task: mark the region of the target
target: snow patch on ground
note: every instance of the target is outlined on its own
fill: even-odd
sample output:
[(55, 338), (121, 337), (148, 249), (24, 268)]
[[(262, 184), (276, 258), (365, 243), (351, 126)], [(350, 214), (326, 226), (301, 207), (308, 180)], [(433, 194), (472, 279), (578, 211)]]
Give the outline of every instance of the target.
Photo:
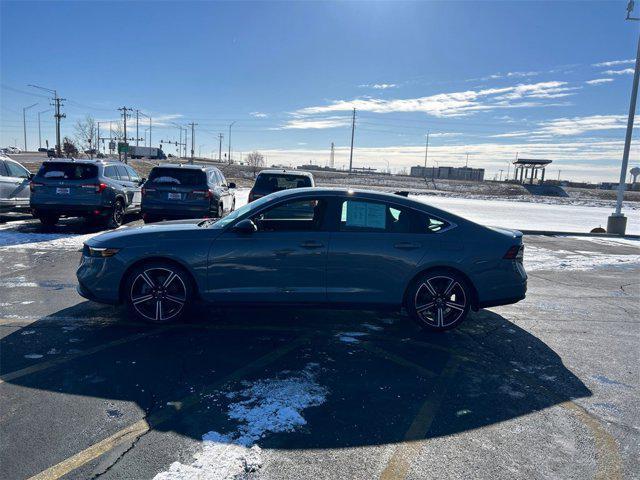
[(527, 246), (525, 252), (524, 264), (527, 271), (545, 270), (578, 270), (583, 271), (609, 267), (636, 267), (640, 266), (640, 255), (628, 254), (613, 254), (588, 251), (579, 251), (553, 250), (540, 247)]
[(99, 232), (83, 235), (29, 232), (7, 231), (0, 231), (0, 246), (3, 250), (28, 249), (56, 250), (63, 249), (69, 250), (80, 249), (85, 241), (101, 233)]
[(188, 465), (177, 462), (172, 463), (168, 470), (155, 476), (153, 480), (174, 480), (209, 479), (222, 480), (239, 478), (248, 473), (257, 471), (262, 466), (261, 451), (256, 442), (269, 433), (290, 432), (307, 423), (300, 413), (306, 408), (320, 405), (325, 402), (328, 391), (317, 383), (319, 365), (311, 362), (300, 372), (283, 372), (278, 377), (250, 382), (242, 382), (244, 389), (227, 393), (226, 398), (241, 399), (229, 405), (227, 414), (230, 420), (239, 422), (237, 430), (225, 434), (213, 431), (202, 436), (202, 450), (194, 456), (194, 461)]

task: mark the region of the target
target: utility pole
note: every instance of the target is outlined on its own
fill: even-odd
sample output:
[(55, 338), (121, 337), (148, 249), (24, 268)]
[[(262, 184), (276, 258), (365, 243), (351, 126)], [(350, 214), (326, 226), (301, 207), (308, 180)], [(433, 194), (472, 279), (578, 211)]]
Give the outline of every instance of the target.
[(62, 151), (61, 145), (60, 132), (60, 123), (62, 118), (66, 118), (66, 115), (60, 113), (60, 109), (62, 105), (62, 103), (65, 99), (58, 97), (57, 90), (47, 88), (31, 84), (27, 85), (50, 93), (53, 93), (54, 97), (53, 99), (54, 103), (52, 106), (55, 106), (55, 112), (54, 116), (56, 120), (56, 157), (62, 157), (61, 151)]
[(465, 168), (468, 168), (469, 153), (467, 151), (466, 156), (466, 161)]
[(136, 146), (139, 146), (139, 113), (140, 113), (138, 109), (135, 110), (136, 114)]
[(124, 141), (125, 146), (124, 157), (124, 162), (126, 165), (127, 161), (128, 148), (127, 127), (127, 110), (133, 110), (129, 108), (125, 106), (117, 110), (122, 111), (123, 119)]
[[(630, 148), (632, 138), (640, 72), (640, 37), (639, 35), (632, 88), (625, 141), (621, 168), (617, 193), (617, 198), (615, 212), (608, 217), (607, 226), (607, 233), (611, 233), (623, 235), (626, 233), (626, 229), (627, 219), (622, 212), (622, 206), (626, 184), (626, 178)], [(630, 0), (627, 7), (627, 15), (626, 20), (640, 20), (640, 18), (630, 17), (634, 7), (634, 1)]]
[(223, 138), (223, 134), (221, 133), (218, 134), (219, 144), (219, 152), (218, 159), (221, 163), (222, 158), (221, 155), (222, 142)]
[(195, 126), (199, 125), (197, 124), (193, 122), (189, 124), (187, 124), (191, 126), (191, 152), (190, 163), (193, 164), (194, 160), (195, 137)]
[(233, 121), (229, 126), (228, 146), (228, 162), (230, 166), (232, 162), (231, 157), (231, 128), (236, 122), (237, 121)]
[(560, 181), (560, 177), (561, 171), (559, 168), (558, 173), (558, 181)]
[(24, 139), (24, 150), (26, 153), (27, 149), (27, 145), (26, 124), (26, 111), (32, 108), (37, 105), (39, 103), (35, 103), (31, 105), (23, 108), (23, 119)]
[(335, 160), (335, 149), (334, 142), (332, 142), (331, 145), (330, 158), (329, 162), (329, 166), (330, 168), (334, 168)]
[(499, 172), (499, 180), (501, 183), (502, 179), (502, 174), (504, 170), (502, 169), (500, 169)]
[(38, 115), (38, 130), (39, 144), (39, 148), (43, 147), (42, 146), (41, 141), (41, 117), (40, 117), (42, 113), (46, 113), (50, 111), (52, 109), (47, 109), (49, 110), (46, 110), (38, 112), (37, 117)]
[(425, 157), (424, 166), (426, 170), (428, 158), (429, 140), (430, 132), (428, 132), (426, 136), (426, 140)]
[(355, 124), (356, 110), (357, 109), (353, 108), (352, 124), (351, 141), (350, 151), (349, 170), (350, 175), (352, 173), (353, 153), (354, 140)]

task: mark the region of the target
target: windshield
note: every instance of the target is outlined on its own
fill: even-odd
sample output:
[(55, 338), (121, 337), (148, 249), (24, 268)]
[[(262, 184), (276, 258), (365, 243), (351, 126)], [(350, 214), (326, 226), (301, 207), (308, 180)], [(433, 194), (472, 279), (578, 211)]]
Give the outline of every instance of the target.
[(298, 175), (270, 174), (259, 174), (256, 180), (254, 188), (261, 191), (267, 191), (272, 192), (294, 188), (298, 188), (311, 187), (311, 181), (308, 176)]
[(245, 214), (253, 210), (258, 209), (273, 198), (272, 196), (268, 195), (250, 203), (248, 203), (230, 213), (226, 216), (207, 226), (218, 229), (223, 228), (233, 222), (237, 219), (241, 217)]
[(148, 182), (156, 184), (163, 184), (188, 186), (206, 185), (206, 177), (204, 172), (200, 170), (175, 168), (154, 168), (150, 173)]

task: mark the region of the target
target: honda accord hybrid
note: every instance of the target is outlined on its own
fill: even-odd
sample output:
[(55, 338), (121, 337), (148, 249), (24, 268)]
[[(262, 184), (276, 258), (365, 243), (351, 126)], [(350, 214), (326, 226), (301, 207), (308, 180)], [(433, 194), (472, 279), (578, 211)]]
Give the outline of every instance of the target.
[(85, 243), (77, 274), (79, 294), (91, 300), (111, 304), (125, 303), (133, 316), (148, 322), (163, 323), (185, 318), (194, 302), (209, 302), (219, 306), (268, 304), (325, 305), (353, 308), (390, 307), (402, 308), (424, 329), (439, 331), (454, 328), (464, 320), (470, 310), (518, 302), (525, 297), (527, 278), (524, 268), (522, 234), (517, 231), (482, 226), (414, 199), (395, 194), (370, 191), (322, 188), (302, 188), (273, 193), (237, 209), (222, 219), (186, 220), (123, 228), (93, 237)]

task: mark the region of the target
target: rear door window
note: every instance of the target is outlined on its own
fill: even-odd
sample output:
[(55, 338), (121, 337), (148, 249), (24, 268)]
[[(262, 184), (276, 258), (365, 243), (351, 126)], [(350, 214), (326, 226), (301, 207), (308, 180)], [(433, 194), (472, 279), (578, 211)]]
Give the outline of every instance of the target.
[(399, 233), (410, 233), (415, 232), (416, 216), (416, 212), (406, 208), (388, 204), (383, 202), (378, 202), (355, 200), (346, 200), (342, 202), (340, 224), (339, 230), (343, 231), (356, 232)]
[(5, 162), (1, 160), (0, 161), (0, 176), (8, 176), (8, 174), (7, 170), (5, 166)]
[(25, 168), (14, 162), (6, 161), (5, 163), (9, 176), (23, 178), (29, 178), (29, 172)]
[(138, 182), (140, 181), (140, 178), (138, 174), (134, 169), (127, 165), (125, 165), (125, 167), (129, 175), (129, 179), (130, 177), (131, 181)]
[(204, 172), (200, 170), (173, 168), (154, 168), (149, 175), (149, 182), (159, 185), (178, 186), (201, 186), (206, 185), (206, 176)]
[(116, 165), (116, 167), (118, 174), (119, 178), (124, 181), (130, 181), (129, 175), (124, 165)]
[(111, 178), (114, 179), (118, 179), (118, 176), (115, 165), (112, 165), (110, 166), (105, 167), (104, 172), (105, 177)]
[(38, 176), (46, 179), (57, 180), (86, 180), (95, 178), (98, 173), (98, 166), (90, 164), (74, 163), (52, 162), (45, 162), (41, 167), (38, 173)]

